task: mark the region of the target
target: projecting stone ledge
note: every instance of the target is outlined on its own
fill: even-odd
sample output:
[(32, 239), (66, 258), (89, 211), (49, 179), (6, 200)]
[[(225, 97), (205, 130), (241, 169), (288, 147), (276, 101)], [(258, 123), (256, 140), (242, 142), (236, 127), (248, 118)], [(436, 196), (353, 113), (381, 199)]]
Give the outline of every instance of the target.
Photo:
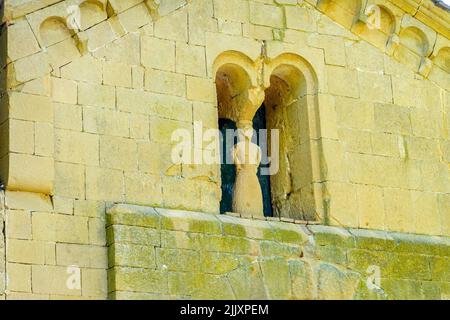
[(180, 298), (197, 299), (445, 299), (450, 297), (450, 238), (333, 227), (319, 225), (307, 226), (284, 222), (241, 219), (236, 217), (119, 204), (109, 209), (107, 216), (107, 233), (109, 252), (109, 292), (111, 299), (176, 299)]

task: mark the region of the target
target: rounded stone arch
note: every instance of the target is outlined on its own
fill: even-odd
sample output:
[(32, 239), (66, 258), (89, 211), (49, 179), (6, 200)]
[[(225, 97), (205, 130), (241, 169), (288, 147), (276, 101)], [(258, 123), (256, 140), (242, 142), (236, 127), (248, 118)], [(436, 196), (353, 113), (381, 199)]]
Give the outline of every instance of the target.
[(411, 27), (403, 29), (400, 33), (399, 37), (400, 41), (400, 44), (419, 56), (424, 57), (428, 56), (430, 49), (429, 42), (425, 33), (417, 27)]
[(85, 0), (79, 5), (80, 15), (80, 24), (81, 30), (85, 30), (107, 18), (107, 14), (105, 6), (101, 1), (97, 0)]
[(249, 57), (242, 53), (234, 51), (228, 51), (219, 55), (215, 60), (213, 66), (213, 74), (215, 77), (217, 96), (219, 118), (224, 118), (237, 121), (238, 119), (241, 106), (244, 105), (248, 89), (257, 85), (258, 77), (254, 62)]
[(368, 20), (360, 24), (353, 30), (358, 34), (369, 42), (381, 49), (384, 50), (386, 49), (390, 40), (394, 34), (397, 28), (398, 22), (392, 10), (382, 3), (383, 2), (375, 1), (372, 3), (368, 3), (364, 13)]
[(414, 70), (419, 70), (425, 58), (429, 56), (431, 50), (429, 41), (427, 35), (419, 28), (415, 26), (409, 26), (409, 27), (402, 29), (399, 35), (399, 44), (394, 53), (394, 58), (401, 62), (405, 64)]
[(39, 29), (39, 35), (42, 42), (45, 47), (48, 47), (52, 45), (60, 42), (72, 37), (74, 33), (68, 28), (65, 18), (57, 16), (52, 16), (47, 18), (40, 24)]
[(433, 62), (434, 64), (440, 68), (448, 73), (450, 73), (450, 47), (444, 47), (439, 50), (438, 54), (434, 57)]
[(299, 55), (291, 53), (285, 53), (280, 55), (266, 65), (265, 74), (266, 97), (265, 102), (267, 127), (270, 137), (271, 129), (277, 129), (279, 138), (279, 169), (277, 173), (271, 176), (272, 201), (275, 212), (282, 216), (306, 220), (316, 220), (323, 216), (322, 179), (320, 160), (320, 148), (318, 140), (320, 136), (320, 127), (318, 105), (318, 78), (311, 64)]

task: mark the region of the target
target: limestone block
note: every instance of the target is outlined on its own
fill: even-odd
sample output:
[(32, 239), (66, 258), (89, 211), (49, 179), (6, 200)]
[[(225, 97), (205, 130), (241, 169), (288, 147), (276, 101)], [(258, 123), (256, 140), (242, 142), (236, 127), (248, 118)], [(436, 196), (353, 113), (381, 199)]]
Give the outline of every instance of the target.
[(160, 94), (149, 94), (149, 103), (152, 109), (152, 113), (160, 117), (175, 120), (190, 122), (192, 121), (192, 103), (184, 98), (177, 97)]
[(21, 154), (10, 153), (9, 156), (9, 172), (6, 180), (7, 182), (7, 189), (13, 191), (25, 191), (38, 192), (46, 194), (52, 194), (54, 181), (54, 161), (52, 158)]
[(9, 101), (10, 105), (9, 114), (11, 118), (23, 120), (34, 121), (46, 122), (53, 123), (53, 110), (50, 98), (42, 96), (32, 95), (15, 92), (10, 94), (10, 99)]
[(406, 145), (408, 156), (409, 158), (419, 160), (436, 160), (440, 159), (441, 154), (438, 141), (433, 139), (420, 138), (412, 137), (406, 137)]
[[(291, 296), (292, 292), (290, 275), (289, 270), (289, 266), (286, 260), (279, 258), (264, 258), (259, 261), (264, 279), (264, 282), (267, 288), (268, 299), (287, 299)], [(275, 270), (279, 270), (276, 273)]]
[(48, 123), (44, 122), (35, 122), (35, 135), (34, 133), (35, 140), (35, 149), (34, 154), (36, 155), (48, 157), (53, 157), (54, 147), (53, 124)]
[(124, 191), (123, 172), (118, 170), (98, 168), (96, 167), (86, 167), (86, 195), (88, 200), (118, 201), (123, 201), (124, 195)]
[(174, 41), (155, 38), (153, 37), (143, 36), (141, 39), (141, 56), (142, 66), (152, 68), (162, 70), (175, 72), (175, 43)]
[(188, 76), (186, 79), (187, 93), (187, 99), (191, 100), (216, 104), (217, 99), (216, 94), (216, 87), (213, 81), (209, 79)]
[(175, 165), (172, 160), (172, 146), (167, 144), (163, 144), (152, 142), (139, 142), (138, 145), (138, 164), (140, 172), (154, 174), (152, 175), (168, 174), (172, 171), (174, 175), (181, 175), (181, 170), (180, 165)]
[(220, 20), (218, 22), (218, 32), (223, 33), (221, 34), (237, 35), (241, 35), (242, 33), (242, 24), (238, 22)]
[(142, 0), (112, 0), (108, 2), (115, 14), (116, 13), (117, 14), (133, 7), (137, 5), (142, 2), (144, 1)]
[(138, 31), (141, 27), (145, 25), (152, 24), (151, 16), (147, 8), (144, 4), (140, 4), (131, 8), (130, 9), (120, 13), (118, 16), (120, 22), (126, 32), (134, 32)]
[(223, 277), (201, 273), (195, 273), (175, 272), (169, 274), (169, 287), (170, 293), (174, 294), (176, 293), (189, 296), (194, 296), (199, 299), (207, 299), (205, 298), (224, 300), (230, 299), (234, 296), (230, 285)]
[(100, 84), (102, 81), (102, 63), (98, 60), (87, 54), (65, 66), (61, 67), (61, 77), (67, 79)]
[(402, 149), (399, 143), (399, 136), (387, 133), (371, 133), (372, 148), (373, 154), (380, 155), (395, 157), (400, 157), (400, 153)]
[(188, 250), (178, 249), (174, 249), (156, 248), (157, 268), (162, 268), (166, 269), (170, 271), (182, 271), (199, 272), (201, 268), (201, 263), (200, 256), (199, 252)]
[(125, 194), (126, 202), (135, 204), (140, 205), (144, 205), (161, 206), (163, 202), (162, 199), (162, 195), (161, 180), (159, 176), (151, 175), (143, 173), (134, 172), (132, 173), (125, 173)]
[(64, 129), (76, 131), (82, 131), (83, 125), (82, 120), (83, 122), (82, 107), (80, 106), (71, 104), (53, 103), (54, 115), (54, 127), (58, 129)]
[(316, 47), (323, 48), (325, 53), (325, 63), (327, 64), (339, 66), (346, 66), (347, 62), (346, 61), (346, 52), (343, 39), (338, 37), (323, 35), (309, 35), (307, 42), (312, 46)]
[(126, 139), (117, 137), (101, 136), (100, 139), (100, 166), (106, 168), (119, 169), (127, 171), (131, 171), (137, 169), (137, 145), (135, 141), (131, 139)]
[(130, 133), (129, 124), (130, 126), (130, 114), (122, 112), (102, 109), (97, 107), (83, 107), (83, 128), (85, 132), (96, 134), (102, 134), (121, 137), (128, 137)]
[(130, 137), (137, 140), (149, 140), (149, 120), (147, 116), (140, 115), (136, 114), (131, 114), (130, 117)]
[(249, 21), (249, 5), (246, 1), (234, 0), (213, 0), (214, 10), (214, 14), (215, 18), (217, 18), (244, 23)]
[(179, 73), (195, 76), (203, 77), (206, 76), (205, 48), (203, 47), (183, 44), (178, 43), (176, 47), (176, 71)]
[(378, 104), (378, 103), (374, 105), (375, 125), (376, 129), (381, 132), (396, 134), (411, 134), (412, 129), (410, 119), (410, 109), (408, 108), (390, 104)]
[(450, 196), (445, 194), (439, 194), (438, 197), (438, 203), (441, 220), (442, 227), (442, 231), (441, 233), (446, 236), (450, 235), (450, 205)]
[(375, 72), (380, 73), (384, 71), (384, 57), (383, 53), (376, 48), (365, 42), (361, 41), (353, 43), (347, 41), (345, 45), (347, 58), (348, 66), (353, 69), (357, 69), (362, 71)]
[(249, 2), (250, 18), (250, 22), (254, 24), (259, 25), (267, 26), (277, 28), (284, 28), (285, 26), (283, 9), (281, 7), (273, 6), (261, 3), (251, 1)]
[(30, 212), (19, 210), (7, 210), (6, 215), (6, 237), (14, 239), (31, 239), (32, 236), (31, 231), (31, 216)]
[(341, 140), (346, 152), (365, 153), (369, 154), (372, 153), (372, 135), (368, 132), (341, 128), (343, 129), (339, 129), (339, 139)]
[(155, 248), (151, 246), (146, 245), (124, 244), (114, 243), (109, 248), (109, 260), (108, 264), (110, 268), (115, 267), (128, 267), (141, 268), (154, 269), (156, 266)]
[(415, 136), (423, 137), (428, 138), (438, 138), (441, 136), (442, 128), (442, 113), (438, 112), (432, 110), (419, 108), (411, 108), (411, 117), (412, 131)]
[(398, 231), (403, 232), (415, 232), (415, 223), (410, 223), (413, 221), (415, 222), (414, 212), (412, 206), (411, 196), (411, 192), (407, 190), (395, 189), (385, 189), (384, 195), (385, 199), (386, 217), (386, 224), (389, 229)]
[(18, 82), (25, 82), (41, 77), (45, 76), (51, 72), (51, 66), (50, 66), (47, 54), (42, 52), (17, 60), (14, 64), (15, 78)]
[(8, 263), (7, 266), (7, 278), (8, 276), (7, 290), (12, 291), (27, 292), (31, 292), (31, 266), (29, 265), (12, 263)]
[[(92, 53), (92, 55), (98, 59), (105, 59), (106, 61), (113, 62), (121, 63), (129, 65), (140, 65), (140, 35), (137, 33), (130, 33), (108, 44), (104, 47)], [(90, 57), (90, 55), (86, 55), (86, 57)]]
[(359, 98), (359, 96), (357, 72), (355, 71), (340, 67), (334, 66), (328, 66), (327, 71), (328, 85), (329, 93), (339, 96), (349, 97), (354, 98)]
[(385, 215), (383, 189), (375, 186), (357, 185), (358, 208), (360, 215), (359, 222), (361, 228), (365, 228), (381, 230), (385, 230)]
[(193, 102), (193, 121), (200, 121), (205, 129), (217, 129), (218, 125), (218, 112), (217, 108), (214, 104), (201, 102)]
[(348, 300), (353, 299), (359, 282), (359, 273), (343, 270), (342, 270), (332, 265), (324, 263), (320, 263), (315, 272), (317, 273), (318, 299), (325, 300), (343, 299)]
[(35, 211), (52, 211), (52, 203), (49, 197), (43, 194), (35, 193), (24, 192), (6, 191), (5, 196), (5, 202), (6, 208), (13, 209), (19, 209)]
[(136, 89), (143, 89), (144, 87), (144, 68), (140, 66), (132, 66), (132, 87)]
[(326, 187), (327, 195), (330, 200), (329, 208), (330, 216), (331, 216), (330, 221), (333, 225), (343, 225), (355, 227), (359, 226), (358, 205), (357, 199), (356, 186), (352, 184), (348, 183), (343, 183), (327, 182)]
[(288, 28), (298, 30), (309, 32), (313, 32), (317, 31), (317, 22), (318, 14), (309, 8), (305, 8), (293, 6), (288, 6), (285, 8), (286, 16), (286, 24)]
[(448, 165), (439, 161), (428, 160), (430, 161), (421, 162), (422, 179), (424, 190), (438, 192), (446, 193), (450, 192), (450, 174), (448, 169)]
[[(32, 282), (33, 292), (37, 293), (48, 294), (58, 294), (72, 296), (81, 296), (81, 287), (77, 289), (77, 286), (68, 286), (68, 283), (70, 283), (70, 278), (71, 273), (69, 272), (67, 267), (54, 266), (34, 265), (32, 268)], [(75, 272), (73, 275), (74, 276), (78, 275)], [(51, 277), (47, 276), (51, 273)], [(80, 277), (81, 275), (81, 269), (80, 271)]]
[(228, 51), (236, 51), (241, 52), (248, 56), (250, 59), (255, 60), (260, 56), (261, 50), (261, 46), (260, 42), (252, 39), (216, 33), (207, 32), (205, 36), (206, 36), (206, 49), (208, 72), (208, 76), (212, 76), (212, 67), (217, 57), (222, 53)]
[(56, 236), (56, 241), (61, 242), (76, 243), (85, 244), (89, 243), (88, 226), (88, 219), (84, 217), (72, 216), (57, 214), (54, 215), (55, 222)]
[(103, 247), (98, 246), (86, 245), (63, 243), (57, 243), (56, 246), (56, 259), (57, 265), (64, 266), (70, 266), (75, 265), (84, 268), (107, 268), (107, 249)]
[(154, 26), (154, 33), (156, 37), (164, 39), (174, 40), (186, 43), (188, 39), (187, 16), (187, 9), (181, 9), (174, 12), (155, 21)]
[(34, 153), (35, 139), (35, 131), (34, 133), (35, 124), (34, 122), (11, 119), (5, 124), (9, 127), (9, 151), (14, 152), (32, 154)]
[[(217, 26), (216, 22), (213, 17), (214, 13), (216, 9), (213, 2), (191, 2), (188, 7), (189, 39), (189, 43), (197, 45), (205, 45), (205, 32), (213, 32), (217, 31)], [(229, 1), (224, 1), (224, 3), (229, 3)], [(239, 0), (237, 3), (242, 4)]]
[(158, 70), (154, 69), (146, 69), (145, 74), (145, 89), (152, 92), (165, 94), (177, 96), (186, 96), (186, 86), (185, 75), (181, 74), (163, 71)]
[(122, 88), (117, 88), (117, 106), (120, 111), (130, 112), (134, 114), (150, 114), (155, 113), (151, 103), (152, 99), (152, 94), (141, 90)]
[(99, 140), (98, 136), (91, 134), (58, 129), (55, 132), (55, 160), (65, 162), (76, 163), (90, 165), (99, 165)]
[(9, 239), (6, 244), (7, 256), (7, 261), (9, 262), (31, 264), (45, 264), (45, 242), (38, 241), (32, 240), (25, 240)]
[(107, 216), (107, 226), (114, 225), (121, 225), (142, 227), (159, 229), (160, 225), (160, 216), (154, 208), (132, 205), (117, 204), (112, 207), (108, 209)]
[(106, 245), (106, 234), (105, 221), (104, 217), (100, 218), (89, 218), (88, 224), (89, 232), (89, 243), (95, 245), (102, 246)]
[(188, 210), (201, 210), (201, 202), (197, 201), (201, 198), (201, 192), (196, 184), (196, 181), (194, 180), (181, 179), (176, 177), (163, 177), (162, 185), (163, 191), (163, 199), (164, 207), (169, 208)]
[(162, 118), (155, 117), (150, 119), (150, 135), (151, 141), (161, 143), (168, 144), (172, 144), (176, 141), (172, 141), (172, 136), (176, 130), (186, 130), (186, 132), (192, 133), (192, 125), (189, 123), (180, 121), (164, 119)]
[(60, 162), (55, 162), (55, 194), (65, 197), (78, 198), (84, 198), (85, 194), (85, 170), (84, 166), (77, 164), (68, 163)]
[(104, 216), (105, 212), (105, 203), (101, 201), (81, 200), (75, 200), (74, 203), (74, 214), (80, 216), (92, 217), (96, 217), (99, 218)]
[(78, 95), (77, 90), (77, 83), (73, 81), (68, 80), (54, 77), (52, 77), (52, 98), (54, 102), (69, 104), (77, 104), (77, 99)]
[(93, 52), (103, 47), (107, 44), (117, 39), (117, 35), (113, 29), (111, 24), (109, 20), (106, 21), (102, 22), (85, 31), (84, 30), (85, 36), (88, 39), (87, 48), (89, 52)]
[[(255, 25), (248, 23), (247, 23), (242, 26), (242, 33), (246, 38), (262, 40), (274, 40), (274, 31), (280, 29), (273, 29), (270, 27)], [(291, 30), (286, 30), (284, 39), (286, 40), (287, 36), (287, 35)]]
[(77, 44), (73, 38), (70, 38), (63, 41), (53, 45), (47, 49), (49, 62), (53, 69), (53, 71), (57, 71), (60, 67), (65, 65), (75, 60), (81, 56), (80, 52), (77, 46)]
[(154, 246), (160, 246), (161, 242), (161, 237), (159, 231), (149, 228), (130, 226), (118, 225), (114, 225), (107, 228), (107, 243), (110, 244), (117, 243), (126, 244), (130, 243), (131, 244), (145, 245)]
[(413, 211), (414, 209), (416, 228), (416, 232), (420, 234), (432, 234), (437, 235), (441, 234), (441, 220), (440, 213), (438, 207), (438, 200), (436, 194), (416, 191), (411, 192), (412, 203)]
[(112, 86), (101, 85), (97, 85), (85, 83), (80, 83), (78, 87), (78, 103), (84, 105), (94, 106), (108, 108), (112, 109), (115, 108), (115, 88)]
[(366, 101), (378, 102), (385, 103), (390, 103), (393, 101), (392, 94), (392, 88), (391, 79), (389, 76), (381, 75), (375, 73), (359, 72), (358, 75), (360, 95), (361, 100)]
[(54, 207), (54, 211), (57, 213), (72, 215), (73, 215), (74, 208), (73, 199), (70, 199), (62, 197), (57, 196), (53, 196), (52, 198)]
[(110, 291), (132, 291), (137, 292), (160, 293), (167, 293), (168, 290), (167, 273), (163, 271), (138, 268), (125, 268), (117, 267), (110, 270), (109, 283), (108, 287)]
[(95, 298), (106, 299), (108, 290), (107, 281), (107, 271), (103, 269), (84, 269), (82, 272), (82, 292), (83, 296), (93, 297)]
[(174, 210), (164, 209), (157, 209), (157, 211), (161, 216), (161, 225), (163, 229), (169, 230), (188, 231), (193, 232), (197, 232), (209, 234), (221, 234), (220, 222), (215, 216), (192, 212)]
[(23, 84), (23, 87), (21, 91), (23, 93), (33, 94), (36, 95), (47, 96), (47, 97), (51, 95), (51, 84), (50, 75), (46, 75), (46, 76), (29, 81)]
[(132, 81), (131, 66), (122, 64), (114, 63), (104, 63), (103, 68), (103, 83), (106, 85), (115, 86), (128, 87), (132, 87)]
[(33, 54), (38, 52), (40, 48), (32, 31), (26, 19), (19, 19), (13, 24), (8, 27), (8, 57), (13, 61)]

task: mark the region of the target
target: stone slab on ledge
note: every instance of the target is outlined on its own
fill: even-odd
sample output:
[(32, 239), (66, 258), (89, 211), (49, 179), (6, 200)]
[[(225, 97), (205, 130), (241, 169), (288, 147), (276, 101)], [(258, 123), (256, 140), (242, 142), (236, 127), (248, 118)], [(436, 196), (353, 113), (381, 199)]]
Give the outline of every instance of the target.
[(450, 238), (314, 225), (308, 226), (284, 222), (242, 219), (237, 217), (118, 204), (109, 209), (107, 215), (107, 231), (109, 262), (109, 298), (114, 299), (343, 299), (446, 299), (450, 297)]

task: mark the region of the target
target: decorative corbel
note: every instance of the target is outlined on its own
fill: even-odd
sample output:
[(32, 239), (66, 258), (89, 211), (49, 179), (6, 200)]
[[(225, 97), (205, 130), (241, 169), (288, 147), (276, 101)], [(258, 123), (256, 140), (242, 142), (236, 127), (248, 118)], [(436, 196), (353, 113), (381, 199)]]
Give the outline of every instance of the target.
[(400, 39), (398, 35), (396, 34), (392, 34), (389, 38), (387, 42), (386, 49), (386, 53), (392, 56), (400, 44)]
[(421, 60), (420, 66), (418, 72), (423, 76), (426, 78), (429, 74), (433, 65), (432, 61), (428, 58), (427, 57), (423, 57)]

